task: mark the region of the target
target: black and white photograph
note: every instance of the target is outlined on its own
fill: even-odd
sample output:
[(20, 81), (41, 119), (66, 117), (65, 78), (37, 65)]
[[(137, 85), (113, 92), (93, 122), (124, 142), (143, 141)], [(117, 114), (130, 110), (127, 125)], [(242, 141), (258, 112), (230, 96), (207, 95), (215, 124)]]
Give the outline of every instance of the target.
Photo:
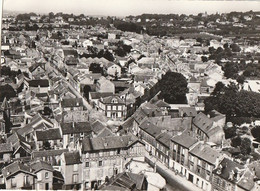
[(93, 191), (98, 190), (109, 191), (260, 191), (260, 0), (56, 0), (0, 0), (0, 180), (0, 190), (70, 190)]

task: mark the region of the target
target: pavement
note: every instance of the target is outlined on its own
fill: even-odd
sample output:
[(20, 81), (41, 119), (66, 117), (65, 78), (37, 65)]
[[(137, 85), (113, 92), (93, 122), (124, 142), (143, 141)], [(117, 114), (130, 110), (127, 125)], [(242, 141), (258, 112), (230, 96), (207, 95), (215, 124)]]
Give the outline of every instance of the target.
[(174, 171), (173, 171), (167, 167), (162, 163), (155, 157), (154, 156), (150, 156), (148, 152), (145, 153), (145, 158), (152, 163), (152, 165), (156, 164), (156, 171), (163, 176), (166, 180), (167, 184), (170, 184), (166, 187), (168, 190), (179, 191), (204, 191), (200, 188), (199, 188), (195, 185), (186, 179), (186, 178), (179, 175), (176, 175)]

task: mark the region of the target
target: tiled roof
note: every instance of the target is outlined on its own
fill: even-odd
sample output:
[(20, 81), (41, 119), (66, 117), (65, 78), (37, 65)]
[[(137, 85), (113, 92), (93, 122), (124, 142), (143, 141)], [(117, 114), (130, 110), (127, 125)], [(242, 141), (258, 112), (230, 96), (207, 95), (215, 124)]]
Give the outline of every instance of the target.
[(150, 135), (155, 138), (156, 137), (160, 134), (161, 134), (161, 129), (157, 126), (155, 125), (147, 119), (148, 120), (143, 121), (140, 125), (139, 128), (141, 129)]
[(42, 131), (35, 131), (35, 136), (36, 134), (37, 141), (53, 140), (58, 140), (62, 139), (62, 134), (61, 136), (60, 129), (58, 128), (54, 128), (50, 129)]
[[(120, 97), (116, 96), (111, 96), (107, 97), (103, 98), (104, 99), (100, 101), (106, 104), (111, 104), (109, 103), (118, 104), (125, 104), (125, 103)], [(117, 102), (111, 102), (115, 100)]]
[(34, 79), (36, 80), (31, 80), (28, 82), (30, 87), (39, 87), (37, 86), (44, 87), (49, 87), (49, 81), (46, 79)]
[(182, 133), (181, 135), (178, 135), (171, 138), (172, 141), (188, 149), (197, 142), (198, 142), (198, 140), (190, 136), (186, 133)]
[(63, 99), (61, 102), (61, 106), (64, 108), (69, 107), (79, 107), (83, 106), (83, 103), (82, 98), (65, 98), (67, 99)]
[(105, 128), (105, 125), (98, 120), (94, 121), (92, 124), (92, 128), (95, 134), (97, 134)]
[(172, 136), (166, 132), (165, 133), (161, 133), (160, 135), (156, 137), (156, 140), (167, 147), (167, 148), (171, 148), (170, 147), (171, 138)]
[(33, 176), (37, 176), (32, 173), (31, 172), (30, 167), (24, 164), (17, 161), (18, 162), (14, 162), (2, 169), (3, 176), (6, 178), (8, 178), (16, 173), (21, 171), (22, 172), (33, 175)]
[(197, 114), (193, 120), (193, 124), (197, 127), (201, 129), (202, 131), (206, 133), (210, 130), (213, 125), (213, 121), (206, 116), (206, 115), (201, 112), (200, 114), (199, 112), (198, 116)]
[(4, 153), (12, 152), (13, 150), (11, 143), (4, 143), (0, 144), (0, 152), (1, 154)]
[(220, 154), (218, 151), (212, 148), (208, 145), (205, 145), (201, 143), (200, 143), (194, 147), (190, 152), (191, 154), (196, 156), (201, 159), (211, 164), (215, 164), (216, 162), (217, 158), (219, 158)]
[(32, 153), (32, 157), (34, 158), (38, 158), (52, 156), (58, 156), (62, 154), (63, 153), (68, 151), (68, 149), (62, 149), (58, 150), (51, 150), (37, 151), (33, 151)]
[(78, 151), (74, 151), (76, 152), (65, 152), (64, 154), (65, 164), (68, 165), (79, 164), (81, 163), (81, 159), (80, 155)]
[(230, 178), (230, 174), (233, 170), (234, 173), (237, 173), (239, 168), (240, 170), (244, 169), (244, 167), (238, 163), (229, 159), (225, 158), (224, 158), (219, 165), (217, 169), (213, 170), (213, 173), (217, 174), (220, 177), (226, 180), (233, 182), (235, 182), (235, 179), (231, 180), (228, 178)]
[(53, 171), (54, 171), (53, 167), (48, 163), (44, 161), (38, 161), (36, 162), (31, 164), (31, 167), (35, 173), (41, 170), (47, 170), (52, 172)]
[(128, 136), (115, 136), (105, 137), (87, 138), (83, 139), (82, 146), (83, 153), (84, 152), (89, 152), (101, 150), (106, 150), (122, 148), (127, 148), (133, 144), (134, 143), (138, 141), (138, 140), (135, 136), (131, 135), (126, 135)]
[(196, 111), (195, 107), (180, 107), (179, 110), (179, 112), (181, 112), (188, 117), (195, 117), (197, 115), (197, 111)]
[(69, 122), (67, 123), (61, 123), (61, 126), (62, 134), (70, 134), (74, 133), (72, 134), (87, 133), (91, 133), (92, 131), (92, 127), (90, 123), (91, 122)]
[(108, 97), (113, 95), (113, 93), (111, 92), (90, 92), (91, 98), (94, 99), (98, 99)]

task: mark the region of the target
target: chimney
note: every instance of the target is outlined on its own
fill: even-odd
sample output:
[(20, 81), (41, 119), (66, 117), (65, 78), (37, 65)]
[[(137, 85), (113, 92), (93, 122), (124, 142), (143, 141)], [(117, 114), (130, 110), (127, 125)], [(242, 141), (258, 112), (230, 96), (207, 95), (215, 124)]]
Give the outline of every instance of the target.
[(234, 180), (234, 174), (235, 174), (233, 170), (229, 173), (229, 178), (228, 179), (232, 181)]

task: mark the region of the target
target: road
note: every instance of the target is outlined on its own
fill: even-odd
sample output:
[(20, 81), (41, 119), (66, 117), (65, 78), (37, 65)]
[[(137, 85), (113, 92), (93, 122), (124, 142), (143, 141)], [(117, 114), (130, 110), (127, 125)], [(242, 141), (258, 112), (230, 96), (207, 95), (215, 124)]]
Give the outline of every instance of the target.
[(62, 74), (56, 67), (53, 63), (50, 64), (51, 68), (56, 72), (54, 73), (60, 74), (60, 77), (65, 81), (69, 88), (72, 92), (74, 94), (79, 98), (82, 98), (84, 107), (88, 108), (86, 109), (90, 111), (93, 109), (86, 99), (72, 86)]
[(166, 184), (166, 189), (176, 191), (204, 191), (200, 188), (199, 188), (185, 178), (175, 174), (175, 172), (174, 172), (168, 168), (154, 157), (152, 156), (150, 156), (148, 152), (145, 153), (146, 162), (148, 162), (153, 168), (155, 163), (156, 165), (156, 170), (159, 174), (165, 178), (167, 185)]

